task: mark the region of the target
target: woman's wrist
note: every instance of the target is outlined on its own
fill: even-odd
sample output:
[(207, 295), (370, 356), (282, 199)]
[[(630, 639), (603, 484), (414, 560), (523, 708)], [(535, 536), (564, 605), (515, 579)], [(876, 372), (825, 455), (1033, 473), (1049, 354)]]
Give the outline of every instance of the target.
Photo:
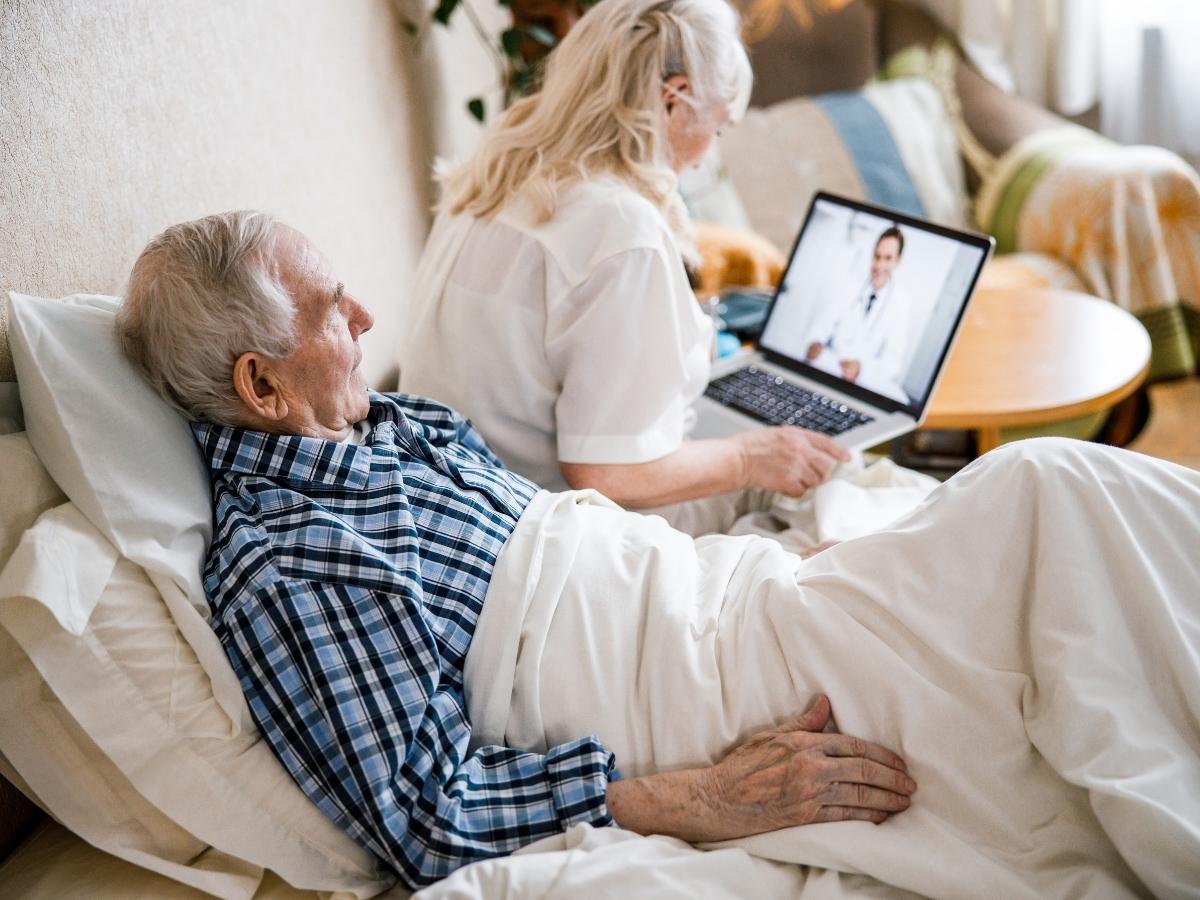
[(751, 443), (753, 432), (740, 432), (727, 439), (732, 443), (735, 453), (735, 489), (745, 489), (754, 487)]

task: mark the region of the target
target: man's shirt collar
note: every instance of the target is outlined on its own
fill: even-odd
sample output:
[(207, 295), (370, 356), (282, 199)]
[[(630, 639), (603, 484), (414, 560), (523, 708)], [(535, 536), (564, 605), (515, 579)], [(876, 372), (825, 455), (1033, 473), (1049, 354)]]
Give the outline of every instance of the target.
[(372, 391), (370, 396), (369, 431), (364, 444), (344, 443), (305, 436), (276, 434), (194, 421), (191, 426), (209, 468), (215, 472), (226, 471), (279, 479), (295, 483), (343, 486), (354, 489), (367, 487), (371, 466), (373, 433), (378, 426), (387, 421), (400, 432), (412, 431), (397, 408)]

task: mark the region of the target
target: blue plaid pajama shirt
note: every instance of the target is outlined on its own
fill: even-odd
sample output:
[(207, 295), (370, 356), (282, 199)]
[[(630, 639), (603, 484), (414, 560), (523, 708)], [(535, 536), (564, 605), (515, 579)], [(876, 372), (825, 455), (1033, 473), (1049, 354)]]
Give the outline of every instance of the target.
[(388, 862), (411, 887), (433, 882), (470, 861), (506, 853), (580, 822), (612, 824), (604, 798), (615, 760), (595, 737), (584, 737), (541, 754), (488, 745), (468, 754), (470, 727), (465, 710), (463, 666), (497, 556), (538, 488), (503, 466), (468, 422), (451, 409), (419, 397), (371, 394), (368, 434), (362, 446), (193, 422), (193, 431), (211, 471), (216, 525), (203, 577), (214, 628), (245, 692), (251, 713), (270, 746), (307, 796), (354, 840)]

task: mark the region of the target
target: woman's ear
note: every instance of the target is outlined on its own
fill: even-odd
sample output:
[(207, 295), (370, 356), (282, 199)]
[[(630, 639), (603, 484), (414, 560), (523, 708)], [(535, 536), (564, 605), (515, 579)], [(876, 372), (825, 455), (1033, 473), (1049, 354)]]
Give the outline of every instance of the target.
[(672, 74), (662, 81), (661, 93), (665, 110), (669, 116), (681, 95), (690, 95), (690, 82), (686, 75), (679, 74)]
[(284, 420), (288, 413), (288, 404), (283, 392), (281, 380), (274, 360), (253, 352), (245, 352), (235, 361), (232, 375), (234, 388), (250, 418), (275, 422)]

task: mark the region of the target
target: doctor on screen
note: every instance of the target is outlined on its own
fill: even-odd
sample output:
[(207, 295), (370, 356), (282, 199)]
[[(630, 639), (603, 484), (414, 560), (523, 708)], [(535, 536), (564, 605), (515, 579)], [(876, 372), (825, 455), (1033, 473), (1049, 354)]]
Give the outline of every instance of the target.
[(904, 236), (896, 226), (885, 229), (876, 241), (869, 277), (857, 295), (839, 314), (824, 340), (815, 340), (807, 348), (806, 359), (811, 364), (875, 391), (906, 400), (899, 386), (909, 340), (909, 301), (907, 295), (895, 285), (892, 277), (904, 251)]

